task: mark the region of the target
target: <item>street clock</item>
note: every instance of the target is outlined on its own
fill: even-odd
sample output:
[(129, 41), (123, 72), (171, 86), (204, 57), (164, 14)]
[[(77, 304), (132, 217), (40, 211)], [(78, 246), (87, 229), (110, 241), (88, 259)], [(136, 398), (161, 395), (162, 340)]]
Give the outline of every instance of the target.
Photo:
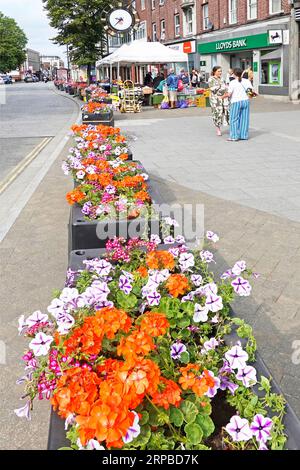
[(123, 33), (129, 30), (133, 27), (135, 23), (135, 19), (133, 15), (129, 10), (122, 8), (115, 8), (117, 9), (112, 9), (109, 13), (107, 17), (108, 26), (113, 30), (119, 33)]

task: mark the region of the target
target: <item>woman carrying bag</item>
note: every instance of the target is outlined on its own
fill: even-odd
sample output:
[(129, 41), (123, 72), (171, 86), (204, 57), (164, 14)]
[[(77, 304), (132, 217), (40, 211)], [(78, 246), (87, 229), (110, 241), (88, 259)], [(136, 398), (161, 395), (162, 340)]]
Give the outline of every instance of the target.
[(234, 71), (235, 80), (231, 81), (228, 88), (228, 92), (223, 95), (222, 99), (230, 98), (231, 102), (230, 109), (230, 137), (228, 141), (248, 140), (249, 134), (250, 111), (249, 100), (249, 96), (253, 96), (253, 87), (250, 81), (247, 79), (242, 78), (243, 71), (237, 67)]
[(222, 68), (218, 66), (215, 66), (212, 71), (212, 73), (208, 83), (210, 90), (210, 104), (211, 106), (214, 125), (216, 126), (218, 136), (222, 135), (221, 131), (221, 127), (224, 123), (228, 125), (228, 104), (222, 98), (227, 90), (225, 81), (222, 77)]

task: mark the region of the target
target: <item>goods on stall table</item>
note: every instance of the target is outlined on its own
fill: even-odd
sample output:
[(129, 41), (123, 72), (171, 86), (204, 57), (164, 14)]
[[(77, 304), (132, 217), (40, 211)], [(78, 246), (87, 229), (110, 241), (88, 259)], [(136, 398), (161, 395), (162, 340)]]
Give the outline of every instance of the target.
[(123, 113), (129, 112), (128, 113), (132, 112), (136, 113), (141, 111), (141, 102), (139, 98), (140, 93), (135, 89), (134, 84), (131, 80), (126, 80), (123, 85), (121, 100), (120, 107), (120, 111)]

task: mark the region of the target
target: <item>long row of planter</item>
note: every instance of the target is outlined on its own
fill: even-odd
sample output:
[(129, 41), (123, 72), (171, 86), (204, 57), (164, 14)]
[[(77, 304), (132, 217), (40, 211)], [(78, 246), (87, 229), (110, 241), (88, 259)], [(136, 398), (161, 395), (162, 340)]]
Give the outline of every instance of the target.
[[(16, 411), (19, 416), (28, 416), (34, 397), (51, 399), (52, 407), (48, 448), (68, 447), (73, 449), (176, 450), (242, 450), (299, 448), (300, 436), (299, 421), (282, 396), (277, 385), (268, 379), (269, 372), (257, 354), (251, 327), (231, 313), (230, 304), (236, 296), (248, 296), (251, 292), (250, 280), (256, 277), (241, 259), (215, 280), (208, 266), (214, 261), (214, 247), (220, 238), (212, 232), (206, 232), (206, 246), (201, 250), (189, 250), (182, 237), (167, 237), (168, 245), (163, 244), (161, 222), (139, 219), (140, 212), (130, 206), (131, 219), (104, 220), (102, 206), (118, 204), (125, 194), (129, 194), (124, 204), (143, 196), (147, 202), (137, 199), (141, 206), (149, 207), (155, 202), (163, 202), (139, 163), (126, 164), (119, 156), (127, 155), (126, 143), (117, 130), (81, 126), (74, 128), (76, 144), (63, 167), (65, 172), (72, 174), (76, 187), (67, 195), (72, 204), (69, 232), (69, 265), (65, 287), (50, 303), (47, 314), (37, 312), (20, 320), (20, 331), (32, 340), (23, 358), (30, 371), (25, 379), (29, 399), (25, 407)], [(132, 238), (126, 231), (130, 224), (144, 224), (146, 240)], [(111, 240), (110, 227), (117, 235)], [(170, 219), (167, 224), (173, 226), (177, 223)], [(127, 236), (118, 238), (124, 232)]]

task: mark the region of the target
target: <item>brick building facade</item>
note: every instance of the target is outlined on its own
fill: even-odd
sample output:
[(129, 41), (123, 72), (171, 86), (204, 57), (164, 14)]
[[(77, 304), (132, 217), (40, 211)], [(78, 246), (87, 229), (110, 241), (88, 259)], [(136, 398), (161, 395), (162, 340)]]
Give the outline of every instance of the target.
[(253, 68), (255, 85), (261, 94), (284, 95), (289, 95), (289, 56), (291, 4), (290, 0), (136, 0), (135, 5), (146, 34), (145, 40), (152, 41), (159, 41), (169, 46), (189, 53), (189, 67), (200, 69), (206, 79), (213, 65), (221, 65), (226, 72), (230, 67)]

